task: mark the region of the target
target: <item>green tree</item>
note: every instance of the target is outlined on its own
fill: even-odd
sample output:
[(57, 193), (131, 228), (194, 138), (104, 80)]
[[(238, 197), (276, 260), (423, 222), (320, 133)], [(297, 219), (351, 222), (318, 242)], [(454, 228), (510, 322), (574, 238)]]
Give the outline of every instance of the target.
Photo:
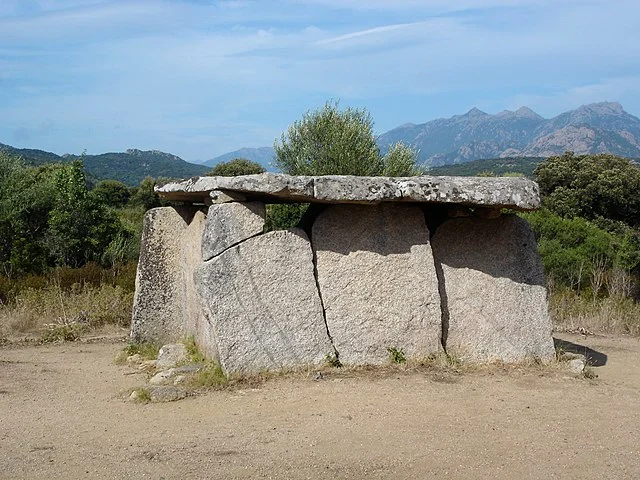
[(383, 163), (383, 168), (382, 175), (392, 177), (415, 176), (420, 175), (424, 173), (424, 168), (418, 167), (416, 163), (417, 159), (417, 152), (412, 148), (399, 142), (391, 146), (391, 147), (382, 159)]
[(563, 155), (551, 157), (539, 164), (534, 173), (543, 197), (543, 204), (552, 211), (566, 218), (579, 216), (591, 220), (604, 219), (622, 221), (629, 225), (636, 227), (640, 225), (640, 167), (630, 160), (609, 154), (587, 155), (576, 155), (570, 151)]
[(337, 102), (328, 101), (323, 108), (304, 114), (302, 119), (293, 123), (274, 145), (276, 165), (285, 173), (293, 175), (343, 175), (376, 176), (384, 175), (403, 176), (417, 173), (415, 150), (400, 144), (392, 146), (387, 155), (382, 156), (376, 142), (371, 115), (366, 109), (356, 109), (350, 108), (340, 111)]
[(212, 170), (206, 173), (206, 176), (235, 176), (264, 173), (265, 169), (258, 163), (244, 158), (237, 158), (226, 162), (220, 163), (214, 166)]
[(105, 250), (122, 229), (116, 216), (111, 212), (96, 198), (88, 194), (82, 161), (76, 160), (69, 164), (61, 165), (55, 173), (56, 198), (53, 208), (49, 214), (49, 225), (47, 243), (56, 264), (77, 267), (82, 265), (91, 260), (99, 261)]
[(137, 208), (141, 208), (146, 211), (152, 208), (163, 206), (163, 204), (159, 197), (154, 190), (156, 184), (156, 180), (149, 176), (147, 176), (141, 181), (139, 186), (135, 192), (131, 196), (129, 203), (130, 206)]
[(129, 188), (127, 185), (122, 182), (115, 180), (102, 180), (91, 190), (91, 194), (101, 202), (113, 208), (120, 208), (126, 205), (131, 195)]

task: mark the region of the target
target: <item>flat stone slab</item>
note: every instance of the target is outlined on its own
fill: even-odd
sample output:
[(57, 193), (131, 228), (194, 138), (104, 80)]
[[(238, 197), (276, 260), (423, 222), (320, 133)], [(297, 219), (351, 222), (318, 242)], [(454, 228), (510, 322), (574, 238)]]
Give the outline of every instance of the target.
[(443, 291), (443, 305), (448, 315), (448, 328), (445, 328), (447, 353), (452, 354), (467, 362), (478, 363), (497, 361), (511, 363), (534, 359), (552, 360), (555, 355), (543, 268), (537, 253), (534, 235), (526, 221), (514, 215), (504, 215), (495, 219), (484, 219), (471, 217), (451, 219), (439, 226), (432, 240), (432, 247)]
[(497, 208), (510, 208), (520, 210), (538, 209), (540, 204), (539, 190), (536, 183), (528, 179), (509, 177), (457, 177), (435, 176), (397, 177), (319, 176), (294, 176), (270, 173), (233, 177), (195, 177), (184, 181), (167, 183), (156, 187), (156, 192), (165, 199), (195, 203), (207, 203), (211, 201), (210, 191), (239, 192), (249, 200), (256, 200), (271, 203), (299, 202), (304, 203), (338, 203), (375, 204), (383, 202), (449, 203)]
[(313, 225), (312, 242), (315, 253), (318, 282), (323, 302), (328, 330), (341, 362), (346, 365), (383, 364), (390, 362), (390, 349), (402, 351), (407, 358), (420, 359), (441, 351), (441, 312), (437, 278), (429, 240), (429, 233), (422, 209), (416, 205), (383, 204), (370, 206), (354, 205), (335, 205), (322, 212)]
[(303, 230), (294, 229), (287, 231), (275, 231), (245, 240), (203, 264), (196, 270), (195, 278), (212, 333), (209, 339), (195, 338), (199, 345), (214, 341), (217, 345), (212, 349), (218, 352), (220, 364), (226, 374), (238, 372), (256, 372), (321, 364), (334, 351), (326, 331), (321, 304), (313, 271), (313, 257), (308, 238)]
[(207, 261), (221, 253), (228, 248), (263, 232), (265, 221), (265, 205), (261, 202), (235, 202), (231, 203), (214, 204), (210, 206), (206, 217), (202, 240), (202, 259)]

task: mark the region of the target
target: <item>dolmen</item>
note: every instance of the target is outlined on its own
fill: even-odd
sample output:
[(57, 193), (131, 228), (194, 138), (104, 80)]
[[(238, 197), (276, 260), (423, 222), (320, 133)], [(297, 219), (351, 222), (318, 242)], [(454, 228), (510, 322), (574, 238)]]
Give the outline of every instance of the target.
[[(266, 173), (233, 177), (200, 177), (158, 186), (155, 191), (172, 205), (149, 210), (145, 217), (134, 304), (131, 337), (136, 342), (168, 343), (191, 336), (206, 355), (218, 361), (226, 374), (298, 368), (331, 362), (349, 366), (386, 364), (390, 361), (390, 352), (401, 352), (404, 358), (418, 360), (445, 353), (467, 363), (547, 361), (555, 357), (543, 270), (536, 249), (536, 240), (527, 222), (512, 212), (538, 209), (540, 201), (536, 183), (522, 178), (443, 177), (426, 176), (410, 177), (298, 176)], [(265, 232), (266, 205), (277, 203), (310, 203), (301, 228)]]

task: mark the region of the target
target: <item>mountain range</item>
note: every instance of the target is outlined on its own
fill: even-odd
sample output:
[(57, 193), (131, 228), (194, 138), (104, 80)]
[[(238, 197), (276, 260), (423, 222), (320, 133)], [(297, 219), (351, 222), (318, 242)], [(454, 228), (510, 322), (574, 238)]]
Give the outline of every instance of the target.
[[(383, 152), (396, 142), (402, 142), (416, 148), (420, 162), (432, 167), (461, 164), (477, 160), (502, 158), (510, 159), (503, 168), (508, 168), (513, 159), (527, 157), (527, 168), (531, 167), (534, 158), (543, 158), (570, 150), (578, 154), (591, 153), (609, 153), (632, 158), (640, 158), (640, 119), (628, 113), (616, 102), (604, 102), (585, 105), (547, 120), (526, 106), (513, 111), (508, 110), (492, 115), (473, 108), (465, 114), (431, 121), (421, 124), (407, 123), (378, 136), (378, 144)], [(187, 162), (175, 155), (154, 150), (146, 151), (131, 149), (125, 152), (82, 156), (87, 172), (97, 179), (110, 178), (120, 180), (130, 185), (137, 185), (145, 176), (179, 178), (201, 175), (218, 163), (240, 157), (255, 161), (273, 172), (273, 147), (240, 148), (198, 164)], [(60, 156), (50, 152), (32, 149), (19, 149), (0, 143), (0, 149), (19, 155), (32, 164), (69, 161), (80, 157), (71, 155)]]
[[(416, 148), (420, 162), (432, 166), (456, 164), (487, 158), (544, 157), (561, 154), (570, 149), (577, 154), (594, 153), (610, 153), (627, 157), (640, 157), (640, 119), (626, 112), (618, 102), (601, 102), (582, 106), (549, 119), (544, 118), (525, 106), (513, 111), (508, 110), (492, 115), (475, 108), (465, 114), (431, 121), (421, 124), (408, 123), (381, 134), (378, 138), (378, 143), (383, 153), (396, 142), (401, 142)], [(207, 161), (206, 166), (238, 157), (247, 158), (257, 162), (271, 170), (269, 162), (273, 157), (273, 149), (269, 147), (240, 149)]]
[(125, 152), (78, 156), (67, 154), (62, 156), (46, 151), (34, 149), (21, 149), (0, 143), (0, 151), (5, 151), (21, 157), (28, 163), (32, 165), (41, 165), (47, 163), (68, 162), (78, 159), (82, 159), (88, 176), (95, 180), (108, 179), (113, 179), (121, 181), (131, 186), (137, 186), (141, 180), (148, 176), (154, 177), (183, 178), (202, 175), (211, 169), (207, 166), (190, 163), (175, 155), (155, 150), (145, 151), (134, 149), (130, 149)]

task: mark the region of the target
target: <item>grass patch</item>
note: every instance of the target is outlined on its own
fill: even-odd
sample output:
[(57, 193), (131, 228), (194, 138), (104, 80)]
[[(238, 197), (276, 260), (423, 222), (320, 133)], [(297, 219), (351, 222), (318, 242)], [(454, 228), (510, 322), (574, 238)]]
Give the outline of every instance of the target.
[(160, 347), (159, 345), (152, 343), (128, 343), (117, 356), (115, 360), (115, 364), (121, 365), (125, 364), (129, 356), (138, 354), (143, 361), (148, 360), (154, 360), (157, 358)]
[(199, 371), (192, 375), (187, 384), (188, 387), (198, 390), (203, 389), (219, 389), (228, 385), (229, 381), (219, 364), (213, 361), (209, 361)]
[(9, 304), (0, 304), (0, 337), (7, 337), (29, 333), (41, 333), (48, 338), (59, 336), (67, 331), (69, 335), (80, 332), (78, 327), (64, 328), (59, 326), (68, 326), (74, 323), (82, 324), (87, 330), (109, 324), (126, 327), (130, 324), (134, 294), (118, 286), (107, 285), (95, 286), (88, 284), (77, 284), (67, 290), (55, 285), (49, 285), (41, 289), (29, 288), (22, 291)]
[(135, 402), (138, 403), (150, 403), (151, 401), (151, 396), (150, 391), (146, 388), (142, 387), (134, 389), (131, 393), (131, 394), (135, 394)]
[(555, 291), (550, 295), (549, 302), (551, 319), (556, 330), (563, 331), (576, 331), (582, 329), (596, 333), (640, 335), (640, 305), (631, 298), (622, 296), (596, 297), (586, 294), (580, 294), (570, 290)]
[(86, 331), (87, 326), (84, 324), (73, 322), (65, 322), (59, 323), (49, 324), (45, 326), (45, 330), (42, 332), (41, 339), (44, 343), (67, 342), (79, 340), (81, 335)]
[(389, 354), (391, 362), (397, 364), (405, 364), (407, 360), (404, 351), (400, 349), (393, 347), (389, 347), (388, 346), (387, 351)]
[(197, 345), (193, 336), (188, 336), (183, 342), (186, 348), (190, 363), (202, 363), (206, 362), (206, 358), (204, 354), (200, 350)]

